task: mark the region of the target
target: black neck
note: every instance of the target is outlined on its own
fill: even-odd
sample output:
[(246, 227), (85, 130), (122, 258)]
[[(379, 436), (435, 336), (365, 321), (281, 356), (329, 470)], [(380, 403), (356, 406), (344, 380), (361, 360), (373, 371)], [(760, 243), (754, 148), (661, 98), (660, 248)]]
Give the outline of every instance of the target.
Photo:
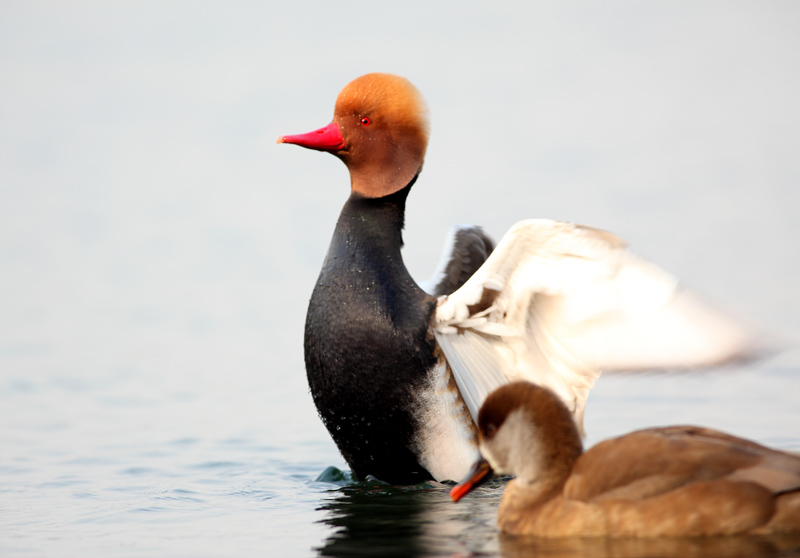
[(377, 244), (398, 249), (403, 246), (402, 231), (404, 227), (405, 205), (410, 190), (417, 178), (416, 176), (409, 184), (400, 190), (390, 195), (378, 198), (368, 198), (356, 192), (352, 193), (342, 210), (336, 232), (343, 228), (366, 235), (366, 238), (374, 239)]
[(411, 184), (393, 194), (379, 198), (367, 198), (353, 191), (342, 210), (336, 232), (343, 227), (367, 235), (366, 238), (374, 239), (377, 244), (399, 248), (403, 246), (402, 231), (404, 226), (405, 208), (406, 199), (411, 188)]
[(361, 290), (366, 297), (374, 300), (383, 306), (393, 320), (399, 322), (408, 317), (408, 311), (413, 308), (418, 311), (420, 303), (425, 302), (430, 298), (415, 282), (404, 265), (401, 252), (403, 244), (402, 231), (404, 224), (405, 202), (413, 182), (392, 195), (379, 198), (367, 198), (355, 193), (351, 194), (341, 212), (323, 268), (321, 278), (324, 282), (340, 280), (347, 283), (348, 289)]

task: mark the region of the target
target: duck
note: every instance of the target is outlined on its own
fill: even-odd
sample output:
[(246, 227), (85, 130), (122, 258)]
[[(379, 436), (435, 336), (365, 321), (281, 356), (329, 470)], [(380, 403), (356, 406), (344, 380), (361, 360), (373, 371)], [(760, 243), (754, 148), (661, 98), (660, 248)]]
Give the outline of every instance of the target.
[(309, 133), (280, 136), (276, 142), (333, 154), (348, 167), (351, 191), (341, 211), (308, 306), (304, 335), (305, 366), (310, 392), (321, 419), (354, 475), (360, 479), (371, 477), (394, 485), (460, 479), (477, 456), (477, 413), (486, 396), (497, 387), (524, 378), (549, 387), (563, 399), (581, 426), (587, 394), (602, 371), (670, 369), (713, 365), (748, 357), (754, 348), (752, 330), (682, 286), (670, 274), (631, 251), (618, 236), (590, 227), (543, 218), (517, 222), (496, 244), (479, 226), (463, 225), (450, 229), (440, 263), (428, 282), (417, 282), (406, 268), (401, 251), (407, 197), (421, 174), (429, 138), (428, 108), (421, 94), (408, 79), (388, 73), (370, 73), (352, 80), (337, 95), (332, 122)]
[(463, 481), (451, 489), (451, 498), (456, 502), (494, 475), (515, 475), (507, 484), (498, 510), (498, 527), (505, 533), (553, 538), (572, 537), (657, 537), (773, 534), (800, 531), (800, 455), (771, 449), (757, 443), (712, 429), (695, 426), (674, 426), (644, 429), (601, 442), (584, 453), (581, 436), (571, 412), (555, 392), (530, 382), (516, 381), (498, 388), (483, 402), (478, 419), (480, 457)]

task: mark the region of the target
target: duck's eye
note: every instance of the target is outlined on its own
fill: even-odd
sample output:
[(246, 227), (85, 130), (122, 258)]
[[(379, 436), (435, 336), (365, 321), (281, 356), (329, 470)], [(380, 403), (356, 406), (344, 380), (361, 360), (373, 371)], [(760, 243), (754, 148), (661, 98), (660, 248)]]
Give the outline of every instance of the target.
[(368, 117), (364, 117), (360, 119), (360, 124), (364, 126), (369, 126), (371, 123), (371, 119)]

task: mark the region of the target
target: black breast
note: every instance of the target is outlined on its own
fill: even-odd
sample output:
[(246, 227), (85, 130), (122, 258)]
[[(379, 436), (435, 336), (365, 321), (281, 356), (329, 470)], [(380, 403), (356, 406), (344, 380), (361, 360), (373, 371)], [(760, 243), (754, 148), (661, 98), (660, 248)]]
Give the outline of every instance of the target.
[(397, 193), (380, 199), (367, 199), (354, 195), (346, 203), (341, 213), (326, 260), (310, 301), (305, 330), (305, 361), (310, 389), (321, 418), (356, 476), (362, 479), (369, 475), (394, 484), (417, 483), (432, 477), (419, 463), (412, 442), (416, 425), (413, 413), (413, 394), (426, 380), (428, 371), (435, 365), (433, 337), (428, 330), (436, 300), (421, 290), (406, 270), (400, 254), (405, 200), (411, 185)]

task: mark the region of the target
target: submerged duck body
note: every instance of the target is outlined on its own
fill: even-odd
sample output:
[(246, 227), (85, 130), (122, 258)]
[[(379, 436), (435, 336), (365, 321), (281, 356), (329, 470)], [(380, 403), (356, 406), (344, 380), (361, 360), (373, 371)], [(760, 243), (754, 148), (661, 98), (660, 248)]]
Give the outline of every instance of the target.
[(773, 450), (750, 441), (707, 428), (684, 426), (646, 429), (602, 442), (582, 454), (581, 438), (569, 412), (561, 400), (550, 391), (527, 382), (516, 382), (499, 388), (486, 399), (478, 418), (481, 458), (470, 475), (450, 493), (456, 501), (487, 478), (490, 473), (517, 475), (506, 487), (497, 517), (501, 530), (513, 534), (553, 537), (597, 536), (620, 537), (704, 536), (740, 534), (766, 534), (800, 531), (800, 455)]
[(490, 391), (514, 379), (527, 379), (552, 388), (565, 402), (580, 425), (586, 398), (601, 369), (635, 370), (715, 364), (750, 353), (750, 333), (679, 288), (673, 277), (635, 255), (615, 235), (578, 225), (546, 220), (525, 221), (514, 226), (496, 246), (478, 227), (460, 227), (452, 232), (441, 263), (427, 292), (408, 274), (401, 253), (406, 199), (422, 168), (428, 139), (427, 110), (419, 92), (404, 78), (388, 74), (367, 74), (349, 83), (337, 97), (333, 121), (319, 130), (277, 140), (334, 154), (348, 166), (352, 191), (341, 213), (317, 283), (310, 300), (305, 328), (305, 359), (309, 386), (320, 416), (348, 464), (360, 479), (370, 475), (394, 484), (462, 478), (477, 454), (476, 420), (479, 407)]

